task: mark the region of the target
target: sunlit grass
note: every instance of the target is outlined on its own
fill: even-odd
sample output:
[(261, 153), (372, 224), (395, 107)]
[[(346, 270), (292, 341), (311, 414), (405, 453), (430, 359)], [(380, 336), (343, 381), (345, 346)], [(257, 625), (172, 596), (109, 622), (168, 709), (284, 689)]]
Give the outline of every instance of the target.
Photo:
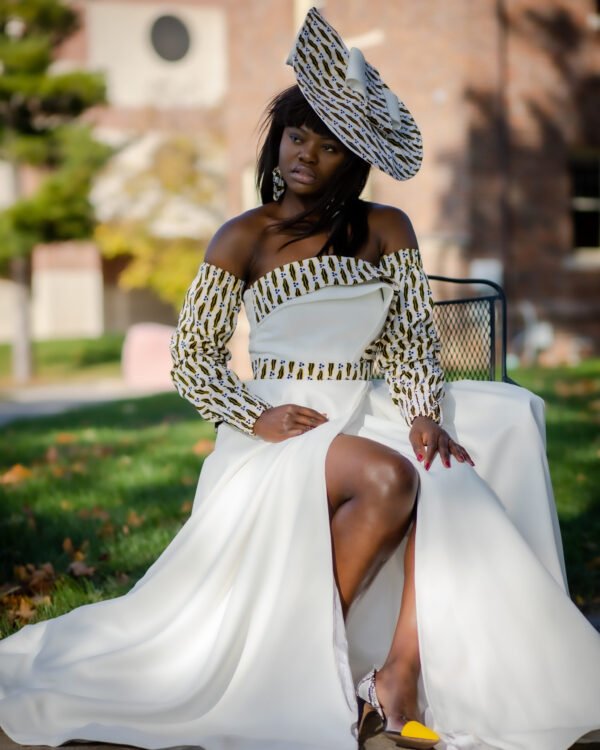
[[(98, 338), (73, 339), (40, 341), (33, 343), (34, 383), (44, 383), (56, 381), (62, 382), (73, 379), (84, 379), (115, 376), (119, 376), (121, 352), (124, 338), (123, 334), (106, 334)], [(11, 386), (11, 346), (7, 344), (0, 344), (0, 386), (5, 388)]]
[[(174, 393), (132, 401), (118, 402), (52, 417), (18, 422), (4, 428), (0, 453), (0, 580), (5, 596), (0, 602), (0, 631), (3, 636), (25, 623), (65, 612), (78, 605), (124, 593), (156, 559), (188, 517), (203, 457), (210, 449), (214, 429), (200, 419), (194, 410)], [(574, 368), (552, 370), (530, 369), (511, 372), (515, 380), (543, 397), (547, 405), (548, 454), (561, 524), (572, 596), (580, 605), (597, 606), (600, 602), (600, 360), (593, 360)], [(48, 561), (56, 574), (42, 581), (38, 591), (26, 587), (32, 571)], [(75, 577), (68, 570), (74, 560), (83, 563), (86, 575)]]

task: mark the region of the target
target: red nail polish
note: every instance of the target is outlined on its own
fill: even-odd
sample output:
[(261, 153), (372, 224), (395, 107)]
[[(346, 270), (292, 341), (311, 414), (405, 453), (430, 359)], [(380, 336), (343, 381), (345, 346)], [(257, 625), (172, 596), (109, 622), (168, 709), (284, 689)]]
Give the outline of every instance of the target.
[(417, 455), (417, 459), (418, 461), (422, 461), (423, 457), (424, 456), (420, 453), (418, 454)]
[(446, 460), (448, 461), (444, 461), (444, 465), (449, 468), (450, 466), (450, 461)]
[(424, 470), (429, 470), (430, 466), (430, 463), (425, 463), (424, 468), (426, 469)]

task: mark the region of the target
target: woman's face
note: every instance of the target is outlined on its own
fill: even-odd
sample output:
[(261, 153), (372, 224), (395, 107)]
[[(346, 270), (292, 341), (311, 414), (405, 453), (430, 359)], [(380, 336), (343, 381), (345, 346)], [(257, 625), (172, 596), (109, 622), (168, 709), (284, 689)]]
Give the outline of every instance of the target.
[(335, 137), (319, 135), (305, 126), (298, 127), (285, 127), (282, 136), (279, 152), (279, 167), (289, 190), (300, 195), (317, 195), (323, 192), (327, 184), (339, 168), (346, 157), (347, 150)]

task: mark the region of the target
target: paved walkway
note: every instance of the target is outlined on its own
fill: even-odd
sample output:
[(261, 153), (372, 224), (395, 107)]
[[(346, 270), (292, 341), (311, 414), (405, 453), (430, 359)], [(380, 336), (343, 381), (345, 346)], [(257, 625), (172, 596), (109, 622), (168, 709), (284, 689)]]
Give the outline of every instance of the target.
[(57, 414), (79, 407), (117, 400), (145, 396), (164, 391), (164, 389), (144, 389), (131, 387), (122, 378), (108, 378), (100, 380), (32, 386), (0, 390), (0, 427), (14, 420)]

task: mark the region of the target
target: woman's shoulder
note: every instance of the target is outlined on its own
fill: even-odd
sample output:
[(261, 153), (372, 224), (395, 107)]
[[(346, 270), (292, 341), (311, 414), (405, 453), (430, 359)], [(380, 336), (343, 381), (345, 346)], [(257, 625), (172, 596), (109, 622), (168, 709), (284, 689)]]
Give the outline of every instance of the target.
[(390, 254), (406, 248), (417, 249), (418, 245), (416, 236), (411, 222), (407, 214), (402, 210), (392, 206), (374, 203), (368, 203), (369, 210), (368, 214), (369, 232), (377, 241), (382, 255)]
[(271, 218), (266, 206), (260, 206), (233, 218), (226, 222), (215, 234), (209, 244), (204, 257), (205, 262), (223, 269), (242, 280), (246, 279), (255, 247)]

